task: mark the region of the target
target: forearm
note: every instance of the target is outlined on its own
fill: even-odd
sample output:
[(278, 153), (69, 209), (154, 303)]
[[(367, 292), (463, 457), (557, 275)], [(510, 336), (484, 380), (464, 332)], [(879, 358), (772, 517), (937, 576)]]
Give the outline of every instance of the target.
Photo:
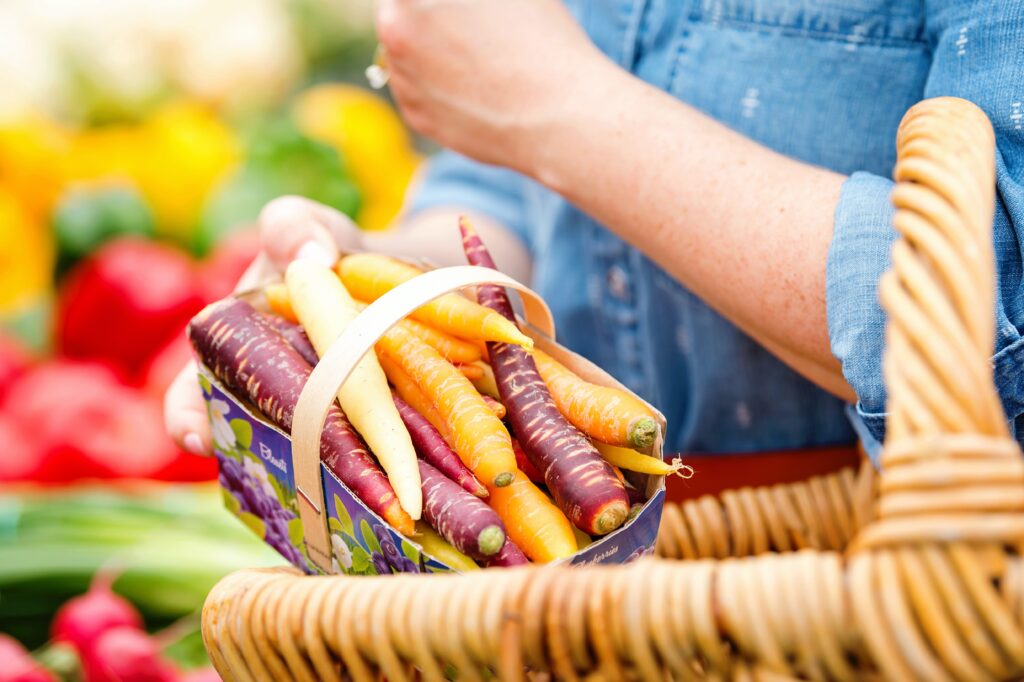
[(502, 271), (524, 283), (530, 283), (531, 259), (528, 251), (521, 241), (512, 232), (488, 217), (454, 207), (439, 207), (420, 212), (401, 220), (390, 229), (378, 232), (366, 232), (363, 238), (364, 244), (367, 249), (393, 255), (427, 259), (440, 266), (459, 265), (466, 264), (461, 238), (457, 225), (460, 216), (468, 215), (477, 231), (495, 257), (496, 264)]
[(846, 399), (854, 397), (829, 346), (825, 298), (825, 269), (835, 210), (844, 176), (786, 158), (738, 134), (688, 106), (611, 66), (584, 81), (572, 94), (572, 102), (526, 135), (531, 153), (525, 171), (570, 200), (648, 256), (694, 293), (808, 378)]

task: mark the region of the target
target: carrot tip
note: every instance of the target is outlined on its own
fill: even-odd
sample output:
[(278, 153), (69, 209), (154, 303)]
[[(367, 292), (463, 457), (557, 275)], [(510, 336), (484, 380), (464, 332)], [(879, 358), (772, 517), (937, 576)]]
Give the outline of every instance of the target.
[(605, 508), (594, 520), (594, 534), (601, 535), (607, 534), (621, 526), (628, 516), (629, 509), (625, 504), (615, 503)]
[(635, 421), (629, 426), (628, 435), (628, 439), (629, 443), (633, 448), (642, 450), (650, 447), (653, 443), (658, 432), (658, 425), (652, 418), (644, 417)]
[(512, 472), (502, 472), (493, 478), (493, 485), (496, 487), (505, 487), (509, 485), (514, 481), (515, 477)]
[(505, 533), (499, 526), (493, 525), (487, 527), (480, 532), (477, 539), (478, 548), (483, 555), (488, 556), (498, 553), (502, 548), (505, 542)]

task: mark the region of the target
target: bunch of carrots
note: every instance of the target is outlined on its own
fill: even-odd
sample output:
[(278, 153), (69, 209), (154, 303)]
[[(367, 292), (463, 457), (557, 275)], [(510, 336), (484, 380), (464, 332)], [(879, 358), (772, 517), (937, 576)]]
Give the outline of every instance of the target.
[[(622, 526), (644, 503), (643, 493), (628, 483), (621, 470), (657, 475), (674, 474), (681, 466), (647, 454), (658, 435), (659, 424), (646, 404), (623, 390), (591, 384), (539, 349), (518, 326), (504, 287), (479, 286), (476, 301), (451, 293), (424, 305), (386, 333), (340, 389), (321, 436), (321, 460), (371, 509), (401, 533), (419, 542), (429, 553), (453, 567), (504, 566), (556, 560), (574, 554), (587, 543)], [(283, 283), (268, 286), (264, 291), (271, 313), (260, 312), (242, 300), (230, 299), (209, 306), (190, 323), (189, 337), (199, 357), (226, 385), (250, 399), (266, 416), (287, 432), (291, 429), (294, 407), (313, 366), (368, 303), (421, 273), (416, 267), (384, 255), (364, 253), (344, 256), (333, 269), (308, 261), (296, 261), (288, 268)], [(468, 263), (493, 268), (494, 262), (471, 226), (464, 220), (459, 223)]]

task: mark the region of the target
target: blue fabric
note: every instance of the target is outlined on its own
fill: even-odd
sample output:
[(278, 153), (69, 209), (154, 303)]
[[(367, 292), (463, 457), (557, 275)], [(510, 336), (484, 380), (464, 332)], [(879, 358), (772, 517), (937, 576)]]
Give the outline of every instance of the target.
[(850, 0), (569, 0), (567, 4), (600, 49), (624, 68), (764, 145), (801, 160), (851, 175), (841, 194), (827, 269), (827, 297), (832, 347), (860, 401), (851, 409), (799, 377), (632, 248), (564, 200), (526, 178), (445, 152), (435, 158), (413, 200), (411, 211), (439, 205), (462, 206), (484, 212), (512, 228), (529, 247), (535, 260), (534, 285), (552, 305), (562, 342), (595, 361), (664, 411), (669, 419), (668, 447), (691, 452), (734, 452), (850, 443), (860, 434), (871, 448), (884, 436), (884, 394), (880, 365), (884, 320), (877, 302), (877, 278), (887, 267), (891, 240), (888, 178), (895, 160), (895, 133), (904, 111), (925, 96), (957, 95), (977, 102), (994, 121), (1000, 153), (995, 241), (999, 268), (998, 348), (994, 349), (997, 383), (1011, 417), (1024, 414), (1024, 360), (1021, 250), (1015, 223), (1024, 217), (1024, 132), (1024, 3), (1016, 1)]

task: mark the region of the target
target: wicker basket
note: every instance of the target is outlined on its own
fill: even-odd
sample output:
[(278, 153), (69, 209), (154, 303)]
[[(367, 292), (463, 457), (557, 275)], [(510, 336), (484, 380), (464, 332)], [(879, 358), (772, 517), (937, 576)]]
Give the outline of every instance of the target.
[(736, 491), (668, 507), (662, 525), (658, 558), (618, 567), (529, 567), (455, 576), (398, 576), (382, 578), (304, 577), (285, 570), (244, 571), (225, 578), (210, 594), (203, 613), (203, 636), (219, 673), (226, 679), (322, 680), (499, 679), (783, 680), (788, 679), (1019, 680), (1024, 672), (1024, 512), (1024, 459), (1008, 432), (988, 362), (994, 343), (994, 263), (990, 233), (994, 200), (994, 137), (984, 113), (963, 99), (926, 100), (909, 111), (898, 132), (894, 224), (902, 236), (892, 251), (893, 267), (879, 287), (889, 318), (885, 372), (889, 395), (888, 436), (878, 480), (870, 466), (792, 485)]

